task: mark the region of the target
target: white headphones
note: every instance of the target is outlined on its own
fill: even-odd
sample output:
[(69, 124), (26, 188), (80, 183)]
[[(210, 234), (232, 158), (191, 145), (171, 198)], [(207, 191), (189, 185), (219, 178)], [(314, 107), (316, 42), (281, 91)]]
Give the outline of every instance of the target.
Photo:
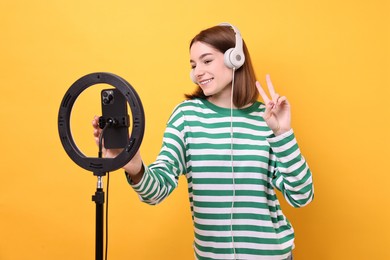
[[(235, 33), (235, 47), (233, 48), (228, 49), (224, 54), (224, 62), (227, 67), (233, 69), (237, 70), (238, 69), (243, 65), (245, 61), (245, 57), (243, 49), (243, 41), (239, 29), (234, 26), (228, 23), (222, 23), (218, 25), (220, 26), (224, 26), (231, 27)], [(196, 84), (197, 84), (197, 82), (194, 74), (194, 70), (192, 69), (190, 73), (190, 77), (192, 81)]]

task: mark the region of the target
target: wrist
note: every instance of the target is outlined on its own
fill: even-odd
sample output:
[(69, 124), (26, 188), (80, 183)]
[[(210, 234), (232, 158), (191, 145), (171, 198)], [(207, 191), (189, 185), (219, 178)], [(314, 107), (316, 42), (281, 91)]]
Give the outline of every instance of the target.
[(125, 173), (130, 179), (132, 183), (132, 184), (136, 184), (140, 182), (143, 177), (145, 169), (143, 163), (141, 163), (140, 166), (141, 167), (137, 170), (134, 169), (134, 167), (123, 167), (123, 168), (125, 171)]
[(277, 131), (273, 131), (275, 136), (279, 136), (285, 133), (286, 133), (291, 130), (291, 128), (287, 129), (283, 129), (279, 128)]

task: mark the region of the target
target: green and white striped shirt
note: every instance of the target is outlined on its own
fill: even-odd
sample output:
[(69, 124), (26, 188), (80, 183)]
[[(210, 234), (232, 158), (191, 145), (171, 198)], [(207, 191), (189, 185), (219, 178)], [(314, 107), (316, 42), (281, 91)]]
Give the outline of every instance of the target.
[(313, 198), (312, 175), (305, 160), (301, 154), (292, 130), (279, 136), (274, 136), (262, 117), (265, 110), (264, 104), (257, 102), (245, 109), (234, 109), (232, 118), (230, 109), (218, 107), (203, 99), (195, 99), (182, 102), (176, 107), (167, 124), (162, 147), (156, 161), (145, 169), (144, 176), (140, 182), (132, 186), (144, 202), (154, 205), (159, 203), (177, 187), (179, 175), (185, 174), (188, 182), (188, 189), (195, 233), (194, 248), (196, 259), (286, 259), (292, 251), (294, 239), (294, 230), (281, 210), (274, 188), (280, 190), (288, 202), (295, 207), (300, 207), (309, 203)]

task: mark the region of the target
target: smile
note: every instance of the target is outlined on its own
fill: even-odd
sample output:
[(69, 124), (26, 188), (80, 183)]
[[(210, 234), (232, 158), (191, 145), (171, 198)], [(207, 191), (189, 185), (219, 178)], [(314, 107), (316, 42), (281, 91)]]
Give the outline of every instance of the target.
[(212, 78), (210, 79), (204, 80), (199, 82), (200, 85), (205, 85), (209, 83), (214, 79)]

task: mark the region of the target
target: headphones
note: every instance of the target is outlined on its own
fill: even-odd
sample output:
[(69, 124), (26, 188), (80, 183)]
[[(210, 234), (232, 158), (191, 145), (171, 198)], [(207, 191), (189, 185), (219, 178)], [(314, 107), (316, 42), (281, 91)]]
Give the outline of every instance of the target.
[[(231, 27), (233, 30), (235, 34), (235, 47), (233, 48), (228, 49), (224, 54), (224, 64), (229, 68), (236, 70), (238, 69), (244, 64), (245, 60), (245, 56), (243, 50), (243, 41), (239, 29), (234, 26), (228, 23), (222, 23), (217, 26), (224, 26)], [(196, 84), (197, 84), (193, 69), (192, 69), (190, 73), (190, 77), (192, 81)]]

